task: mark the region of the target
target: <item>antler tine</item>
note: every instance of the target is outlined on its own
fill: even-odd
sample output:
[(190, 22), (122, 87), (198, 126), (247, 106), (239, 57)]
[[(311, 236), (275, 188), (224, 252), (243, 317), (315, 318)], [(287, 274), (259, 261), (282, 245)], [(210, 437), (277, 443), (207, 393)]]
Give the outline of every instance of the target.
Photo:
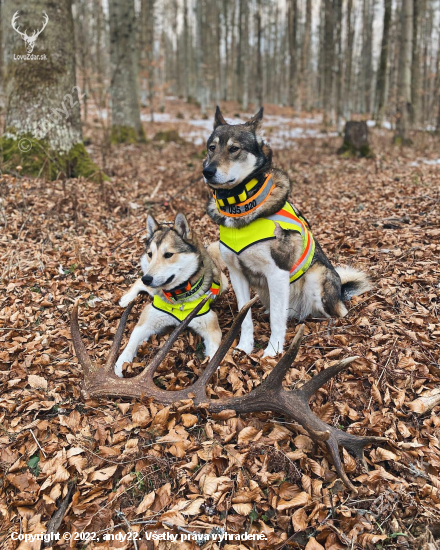
[(209, 381), (212, 375), (220, 364), (226, 354), (230, 348), (240, 329), (246, 315), (250, 308), (258, 301), (259, 297), (257, 295), (243, 306), (234, 320), (225, 338), (224, 338), (217, 351), (211, 359), (202, 374), (196, 382), (197, 386), (205, 386)]
[(291, 366), (297, 355), (302, 342), (305, 328), (304, 324), (299, 326), (299, 327), (287, 351), (268, 376), (266, 380), (266, 385), (272, 387), (272, 388), (281, 387), (285, 375), (287, 371)]
[(359, 358), (358, 356), (353, 356), (342, 360), (336, 364), (328, 368), (321, 371), (310, 380), (306, 383), (298, 390), (307, 401), (310, 399), (313, 394), (327, 382), (337, 374), (346, 368), (350, 363)]
[(386, 443), (389, 441), (387, 437), (371, 436), (358, 436), (341, 431), (340, 433), (338, 430), (338, 440), (339, 444), (345, 447), (351, 451), (357, 459), (361, 461), (364, 467), (367, 468), (367, 464), (365, 460), (364, 451), (365, 447), (370, 444), (377, 443)]
[(178, 337), (183, 331), (186, 328), (209, 299), (207, 295), (191, 312), (173, 331), (166, 342), (153, 359), (140, 375), (134, 378), (138, 380), (138, 381), (147, 379), (152, 380), (157, 369), (174, 344)]
[(73, 345), (78, 359), (80, 363), (83, 368), (85, 378), (87, 378), (89, 374), (93, 372), (95, 368), (92, 363), (80, 335), (78, 317), (78, 311), (79, 299), (77, 299), (74, 305), (71, 316), (71, 332)]
[(112, 344), (109, 353), (104, 369), (109, 372), (113, 370), (116, 362), (124, 332), (127, 321), (130, 313), (136, 301), (137, 300), (133, 300), (127, 307), (124, 311), (120, 321)]
[(346, 486), (353, 491), (357, 493), (358, 492), (355, 486), (351, 482), (348, 477), (345, 471), (340, 457), (338, 444), (338, 440), (331, 435), (325, 442), (327, 448), (331, 457), (337, 473)]

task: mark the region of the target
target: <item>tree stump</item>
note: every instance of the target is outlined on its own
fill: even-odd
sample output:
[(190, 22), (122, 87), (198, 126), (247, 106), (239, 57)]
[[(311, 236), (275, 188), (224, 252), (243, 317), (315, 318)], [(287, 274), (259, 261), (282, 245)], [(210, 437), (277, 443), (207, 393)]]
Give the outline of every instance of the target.
[(374, 155), (370, 147), (368, 140), (368, 126), (366, 121), (349, 121), (345, 123), (344, 136), (344, 140), (342, 146), (338, 151), (338, 153), (348, 157), (352, 156), (373, 157)]

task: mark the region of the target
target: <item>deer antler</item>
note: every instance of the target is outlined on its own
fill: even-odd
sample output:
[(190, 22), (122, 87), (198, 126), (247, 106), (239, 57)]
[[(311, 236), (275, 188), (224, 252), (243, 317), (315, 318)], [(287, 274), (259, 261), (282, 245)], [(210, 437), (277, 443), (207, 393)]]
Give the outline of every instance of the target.
[(20, 26), (16, 26), (16, 23), (19, 15), (19, 11), (16, 11), (13, 16), (11, 23), (13, 29), (25, 39), (25, 40), (29, 38), (26, 31), (24, 33), (20, 31), (19, 30)]
[(33, 34), (32, 38), (37, 38), (45, 28), (49, 20), (48, 16), (45, 11), (44, 13), (43, 11), (44, 16), (43, 23), (43, 27), (38, 31), (33, 30)]
[(309, 400), (318, 389), (344, 369), (358, 357), (349, 357), (322, 371), (299, 389), (295, 390), (285, 390), (282, 386), (284, 376), (293, 363), (300, 347), (304, 332), (304, 325), (300, 326), (289, 348), (269, 375), (259, 386), (243, 396), (224, 399), (211, 399), (207, 397), (206, 386), (232, 344), (249, 309), (258, 299), (254, 298), (241, 309), (215, 355), (209, 362), (199, 379), (189, 387), (181, 390), (171, 391), (162, 390), (155, 385), (153, 378), (156, 371), (180, 334), (189, 324), (203, 306), (207, 299), (200, 303), (172, 333), (165, 344), (143, 372), (134, 378), (122, 379), (115, 375), (114, 367), (126, 323), (134, 302), (128, 306), (122, 317), (105, 366), (101, 368), (94, 367), (80, 336), (78, 321), (78, 299), (73, 307), (71, 327), (72, 340), (77, 357), (84, 370), (84, 393), (88, 396), (115, 396), (131, 398), (152, 397), (160, 403), (167, 405), (183, 400), (192, 399), (195, 406), (201, 406), (210, 412), (216, 413), (229, 408), (243, 414), (259, 411), (272, 411), (290, 417), (304, 428), (315, 442), (326, 446), (338, 474), (348, 488), (357, 491), (346, 475), (339, 453), (339, 446), (344, 447), (353, 453), (365, 466), (364, 449), (369, 444), (387, 441), (387, 438), (370, 436), (360, 437), (349, 434), (325, 423), (312, 412), (309, 406)]

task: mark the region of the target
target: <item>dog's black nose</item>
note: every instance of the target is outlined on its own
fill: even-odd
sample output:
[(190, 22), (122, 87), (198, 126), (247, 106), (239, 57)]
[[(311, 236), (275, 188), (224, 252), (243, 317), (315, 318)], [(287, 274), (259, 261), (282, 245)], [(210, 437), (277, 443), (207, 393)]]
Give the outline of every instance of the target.
[(145, 275), (142, 277), (142, 281), (144, 285), (148, 286), (152, 283), (153, 279), (154, 278), (150, 275)]
[(211, 178), (215, 175), (216, 171), (216, 167), (208, 166), (207, 167), (203, 169), (203, 174), (206, 179), (210, 179)]

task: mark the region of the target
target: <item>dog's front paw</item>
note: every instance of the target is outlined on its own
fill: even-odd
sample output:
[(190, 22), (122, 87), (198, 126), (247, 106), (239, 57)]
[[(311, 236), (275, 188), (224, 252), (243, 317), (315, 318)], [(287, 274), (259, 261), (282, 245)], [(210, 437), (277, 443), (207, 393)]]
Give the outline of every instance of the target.
[(263, 357), (273, 357), (280, 353), (282, 353), (283, 349), (283, 343), (279, 341), (273, 342), (272, 343), (269, 339), (269, 343), (264, 352)]
[(254, 344), (253, 340), (249, 339), (245, 339), (245, 340), (240, 339), (240, 340), (236, 348), (237, 349), (242, 351), (249, 355), (250, 354), (251, 354), (253, 350)]
[(130, 293), (126, 293), (121, 297), (119, 301), (119, 305), (122, 307), (127, 307), (136, 296), (134, 296), (131, 294)]
[(121, 378), (123, 378), (123, 366), (125, 362), (128, 362), (121, 356), (116, 363), (114, 371), (117, 376)]

